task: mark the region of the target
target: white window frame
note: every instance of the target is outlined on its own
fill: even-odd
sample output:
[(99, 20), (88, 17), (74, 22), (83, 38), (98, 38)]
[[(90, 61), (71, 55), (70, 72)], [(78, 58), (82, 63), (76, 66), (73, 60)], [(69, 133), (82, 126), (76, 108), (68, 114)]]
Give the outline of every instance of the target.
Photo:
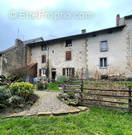
[(100, 52), (104, 52), (108, 51), (108, 41), (107, 40), (105, 41), (101, 41), (100, 44)]
[(41, 76), (46, 76), (46, 68), (42, 68), (41, 74), (43, 75)]
[[(99, 64), (100, 65), (100, 68), (107, 68), (108, 67), (108, 60), (107, 57), (101, 57), (99, 60), (100, 63)], [(102, 66), (101, 66), (101, 59), (102, 59)], [(105, 64), (105, 59), (106, 59), (106, 64)], [(106, 66), (105, 66), (106, 65)]]

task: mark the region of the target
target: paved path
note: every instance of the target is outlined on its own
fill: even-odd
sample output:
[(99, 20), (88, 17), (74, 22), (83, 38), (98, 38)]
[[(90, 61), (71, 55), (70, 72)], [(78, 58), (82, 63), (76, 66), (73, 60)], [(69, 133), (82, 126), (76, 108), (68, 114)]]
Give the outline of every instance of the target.
[(55, 111), (64, 110), (66, 111), (75, 107), (71, 107), (65, 104), (58, 99), (57, 96), (59, 93), (57, 92), (50, 92), (40, 91), (36, 91), (36, 94), (41, 98), (37, 101), (39, 102), (37, 102), (32, 106), (28, 112), (28, 113), (32, 114), (40, 112), (51, 112)]
[(40, 97), (36, 103), (29, 109), (16, 113), (10, 114), (8, 115), (7, 113), (7, 116), (13, 115), (17, 116), (30, 115), (36, 115), (40, 113), (47, 112), (47, 113), (50, 112), (50, 113), (57, 112), (57, 113), (62, 112), (66, 113), (67, 112), (71, 111), (75, 112), (73, 111), (78, 111), (77, 108), (70, 106), (67, 105), (60, 101), (57, 97), (57, 94), (58, 96), (59, 92), (53, 92), (39, 91), (34, 92)]

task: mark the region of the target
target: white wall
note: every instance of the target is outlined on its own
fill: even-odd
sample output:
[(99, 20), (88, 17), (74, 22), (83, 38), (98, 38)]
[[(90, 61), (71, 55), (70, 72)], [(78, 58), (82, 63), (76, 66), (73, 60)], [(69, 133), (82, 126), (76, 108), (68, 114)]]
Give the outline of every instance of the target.
[[(115, 75), (124, 74), (126, 73), (127, 61), (127, 50), (126, 39), (125, 30), (123, 31), (115, 32), (111, 34), (105, 34), (97, 35), (96, 37), (92, 37), (88, 39), (88, 68), (91, 76), (94, 77), (96, 76), (96, 73), (101, 74)], [(108, 42), (108, 51), (106, 52), (100, 52), (100, 42), (107, 40)], [(101, 69), (100, 66), (100, 58), (102, 57), (107, 57), (107, 61), (108, 67), (105, 69)]]

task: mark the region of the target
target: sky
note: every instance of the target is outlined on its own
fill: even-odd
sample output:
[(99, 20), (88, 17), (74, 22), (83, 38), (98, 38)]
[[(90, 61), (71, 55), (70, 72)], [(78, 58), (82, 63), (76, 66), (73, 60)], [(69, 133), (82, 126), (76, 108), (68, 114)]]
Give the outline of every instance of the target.
[(44, 40), (50, 39), (77, 34), (80, 34), (82, 29), (86, 29), (88, 32), (101, 29), (112, 27), (116, 25), (115, 19), (117, 14), (120, 14), (121, 17), (132, 14), (132, 0), (0, 0), (0, 51), (8, 48), (14, 45), (15, 39), (18, 38), (22, 40), (29, 40), (34, 38), (43, 37)]

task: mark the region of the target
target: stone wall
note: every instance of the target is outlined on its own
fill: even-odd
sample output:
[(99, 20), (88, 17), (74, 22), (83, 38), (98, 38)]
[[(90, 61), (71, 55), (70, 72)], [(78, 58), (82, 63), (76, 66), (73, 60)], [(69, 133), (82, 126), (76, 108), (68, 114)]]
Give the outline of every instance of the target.
[[(46, 67), (46, 63), (42, 63), (41, 57), (42, 55), (46, 55), (47, 62), (49, 58), (50, 75), (50, 79), (51, 77), (51, 71), (53, 68), (56, 69), (56, 75), (58, 76), (62, 76), (62, 69), (65, 68), (75, 68), (75, 73), (77, 74), (81, 74), (82, 68), (83, 68), (85, 72), (86, 64), (86, 48), (85, 39), (79, 39), (77, 40), (73, 40), (72, 42), (72, 46), (70, 47), (65, 47), (65, 42), (55, 43), (48, 45), (47, 44), (47, 49), (46, 51), (42, 51), (41, 48), (41, 46), (37, 46), (32, 48), (31, 51), (32, 56), (31, 57), (31, 63), (33, 63), (37, 62), (38, 64), (38, 77), (39, 75), (39, 69), (45, 68)], [(72, 55), (72, 59), (68, 61), (66, 61), (66, 51), (71, 51)]]
[(22, 41), (18, 39), (16, 39), (15, 44), (15, 46), (10, 49), (7, 50), (3, 52), (1, 59), (2, 59), (2, 74), (4, 75), (8, 75), (10, 70), (12, 70), (16, 68), (19, 68), (25, 66), (26, 62), (26, 50), (24, 45)]

